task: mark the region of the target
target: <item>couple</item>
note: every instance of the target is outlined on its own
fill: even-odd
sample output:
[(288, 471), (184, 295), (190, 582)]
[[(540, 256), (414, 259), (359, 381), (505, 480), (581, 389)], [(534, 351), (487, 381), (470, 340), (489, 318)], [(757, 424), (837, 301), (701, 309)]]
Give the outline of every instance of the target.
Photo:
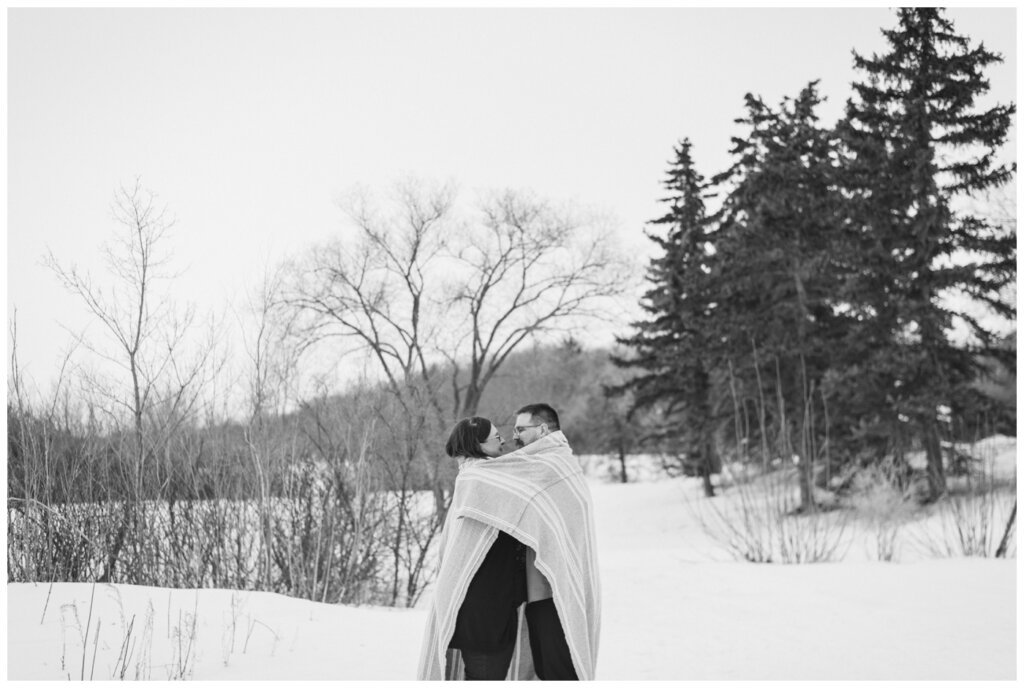
[(518, 410), (513, 435), (518, 449), (500, 457), (502, 440), (496, 426), (481, 416), (458, 421), (446, 445), (446, 453), (459, 461), (459, 472), (440, 542), (439, 572), (422, 648), (418, 676), (422, 680), (528, 680), (593, 680), (598, 641), (600, 606), (592, 501), (580, 466), (560, 428), (557, 412), (548, 404), (531, 404)]

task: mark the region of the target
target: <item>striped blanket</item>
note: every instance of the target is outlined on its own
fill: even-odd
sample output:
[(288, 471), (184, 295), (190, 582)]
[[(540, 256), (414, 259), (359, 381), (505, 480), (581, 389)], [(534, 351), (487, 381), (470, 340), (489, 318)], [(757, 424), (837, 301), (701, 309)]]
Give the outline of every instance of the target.
[[(460, 650), (447, 648), (468, 586), (501, 529), (536, 551), (536, 567), (551, 583), (554, 603), (563, 627), (578, 678), (593, 681), (598, 647), (600, 596), (592, 501), (580, 467), (563, 433), (558, 430), (514, 452), (498, 458), (468, 461), (461, 467), (440, 543), (440, 569), (424, 636), (418, 672), (419, 680), (463, 680), (464, 669)], [(523, 604), (519, 610), (519, 633), (508, 680), (536, 679)]]

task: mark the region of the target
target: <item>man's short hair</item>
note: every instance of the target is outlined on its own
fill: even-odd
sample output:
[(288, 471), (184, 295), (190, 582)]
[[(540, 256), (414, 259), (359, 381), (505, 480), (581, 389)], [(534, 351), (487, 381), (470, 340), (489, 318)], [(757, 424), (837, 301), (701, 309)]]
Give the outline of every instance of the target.
[(530, 414), (532, 420), (541, 423), (546, 423), (550, 431), (556, 431), (560, 429), (559, 416), (553, 407), (545, 403), (535, 403), (524, 406), (516, 411), (517, 415), (526, 413)]

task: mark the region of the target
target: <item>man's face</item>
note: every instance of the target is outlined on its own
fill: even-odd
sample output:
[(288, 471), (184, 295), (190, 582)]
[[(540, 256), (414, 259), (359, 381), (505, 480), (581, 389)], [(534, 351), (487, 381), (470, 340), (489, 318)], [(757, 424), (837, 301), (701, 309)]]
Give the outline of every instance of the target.
[(548, 433), (547, 423), (540, 423), (528, 413), (523, 413), (516, 416), (513, 434), (515, 442), (518, 447), (522, 447), (539, 439)]

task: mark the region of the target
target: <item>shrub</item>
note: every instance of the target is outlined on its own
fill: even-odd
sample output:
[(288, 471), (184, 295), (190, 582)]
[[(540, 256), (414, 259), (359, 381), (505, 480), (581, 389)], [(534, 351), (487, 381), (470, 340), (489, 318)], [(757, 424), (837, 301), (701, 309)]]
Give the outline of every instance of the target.
[(791, 469), (783, 469), (752, 479), (733, 475), (731, 489), (718, 498), (700, 500), (697, 516), (705, 532), (722, 545), (736, 559), (759, 563), (815, 563), (841, 560), (848, 547), (845, 536), (849, 518), (847, 511), (831, 509), (803, 513), (797, 507), (799, 500), (798, 475)]
[(889, 464), (883, 463), (869, 466), (860, 470), (853, 476), (851, 488), (851, 503), (858, 516), (865, 521), (869, 535), (865, 543), (868, 554), (879, 561), (893, 561), (897, 559), (900, 542), (900, 534), (910, 517), (913, 504), (909, 488)]

